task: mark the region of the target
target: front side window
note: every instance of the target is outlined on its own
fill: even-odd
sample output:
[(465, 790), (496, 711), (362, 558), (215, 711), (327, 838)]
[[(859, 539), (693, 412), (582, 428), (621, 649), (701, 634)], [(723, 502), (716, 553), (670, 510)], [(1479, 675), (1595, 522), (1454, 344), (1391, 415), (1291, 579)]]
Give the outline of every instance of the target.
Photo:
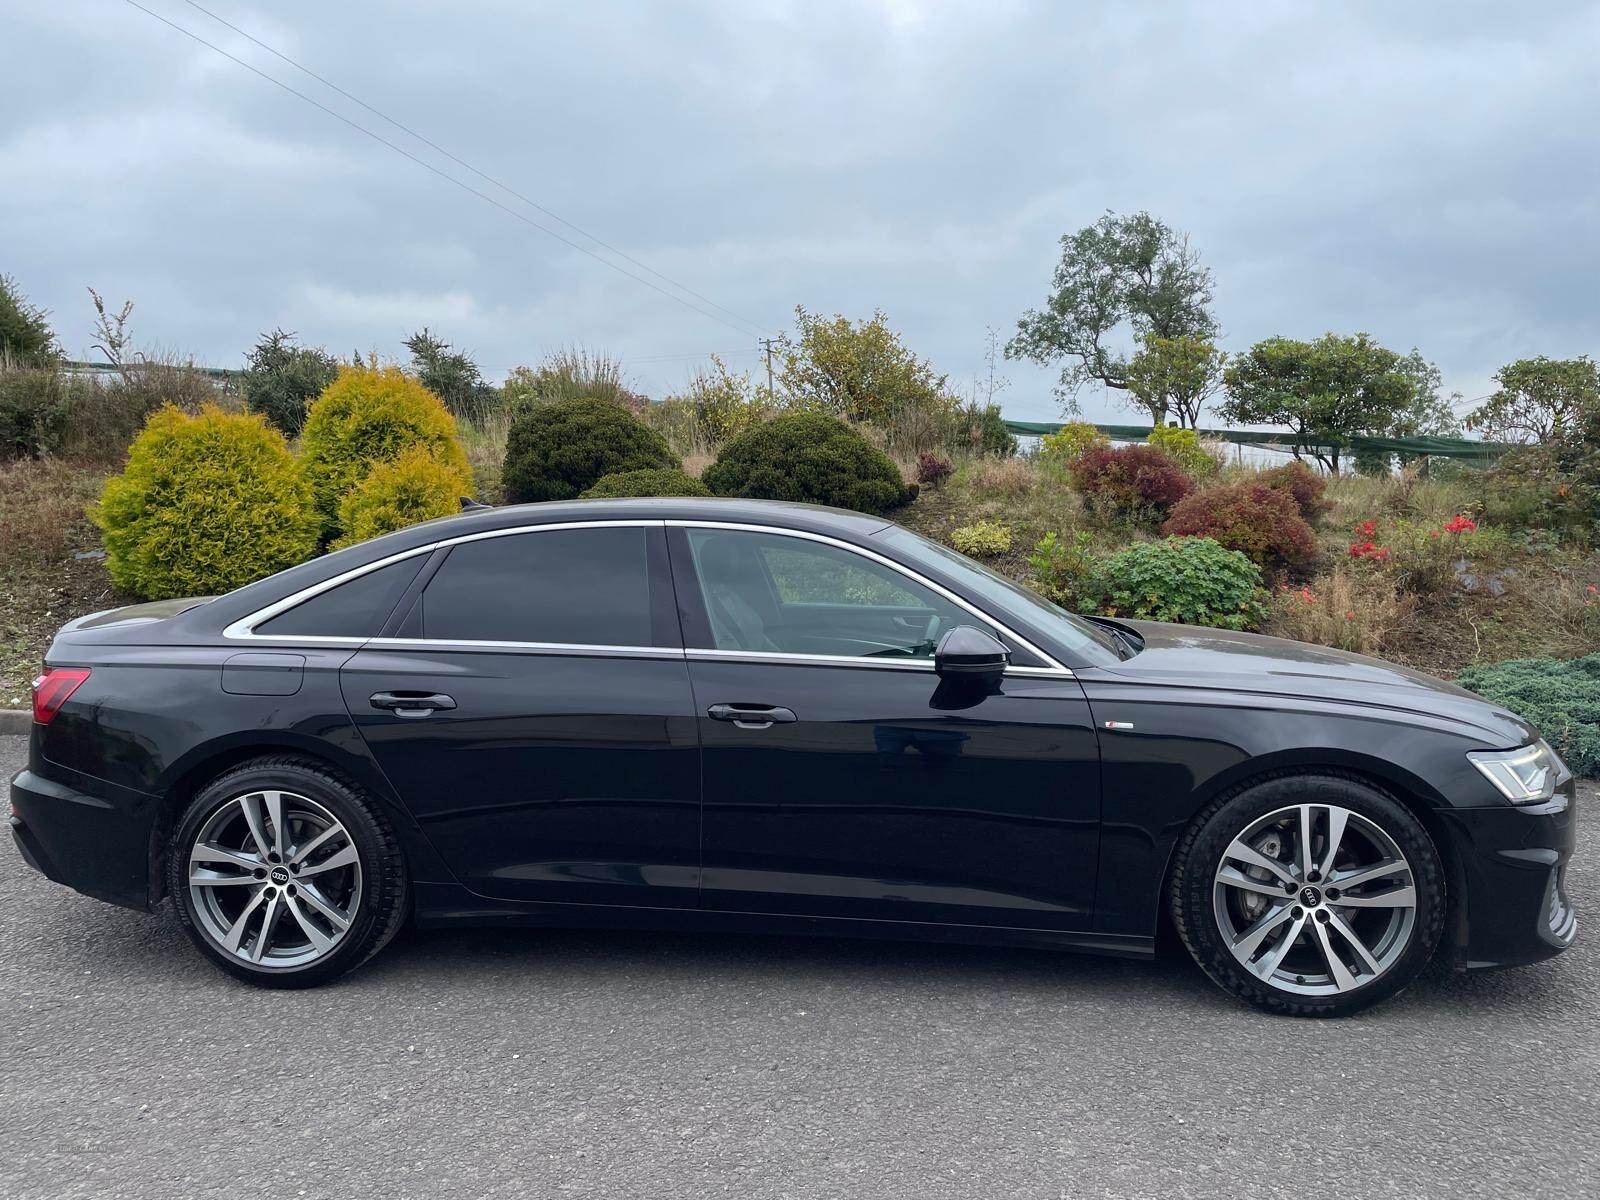
[(692, 527), (687, 534), (716, 650), (880, 658), (931, 658), (941, 632), (959, 625), (985, 626), (962, 607), (887, 566), (841, 547), (786, 535)]
[(262, 635), (318, 637), (367, 638), (377, 636), (397, 603), (428, 557), (426, 553), (420, 553), (365, 573), (318, 594), (279, 615), (257, 625), (252, 632)]
[(548, 530), (457, 543), (419, 598), (419, 611), (408, 617), (406, 634), (432, 641), (483, 641), (625, 647), (652, 647), (652, 612), (646, 527), (603, 527)]

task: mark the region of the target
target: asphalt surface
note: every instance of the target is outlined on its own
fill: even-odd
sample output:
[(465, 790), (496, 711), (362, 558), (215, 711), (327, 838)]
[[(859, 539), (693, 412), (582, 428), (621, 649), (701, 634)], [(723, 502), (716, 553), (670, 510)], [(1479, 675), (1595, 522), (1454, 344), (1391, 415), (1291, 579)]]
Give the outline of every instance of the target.
[[(1575, 948), (1551, 963), (1480, 977), (1430, 977), (1376, 1012), (1336, 1023), (1265, 1017), (1235, 1005), (1181, 958), (1145, 964), (1039, 952), (863, 942), (583, 932), (408, 933), (349, 981), (316, 991), (271, 993), (236, 983), (207, 967), (167, 919), (112, 908), (44, 881), (26, 869), (6, 837), (0, 856), (0, 1195), (28, 1197), (388, 1197), (592, 1195), (610, 1197), (1272, 1197), (1597, 1196), (1600, 1188), (1600, 797), (1586, 787), (1573, 889), (1587, 926)], [(23, 763), (22, 738), (0, 737), (0, 781)]]

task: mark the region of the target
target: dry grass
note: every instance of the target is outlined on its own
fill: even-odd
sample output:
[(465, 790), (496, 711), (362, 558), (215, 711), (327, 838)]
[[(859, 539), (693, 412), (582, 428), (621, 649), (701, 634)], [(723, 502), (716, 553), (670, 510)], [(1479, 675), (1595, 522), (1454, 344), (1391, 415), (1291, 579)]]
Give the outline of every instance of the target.
[(1403, 594), (1387, 572), (1356, 564), (1339, 564), (1301, 587), (1285, 586), (1276, 593), (1264, 633), (1370, 655), (1382, 654), (1406, 624), (1415, 605), (1412, 598)]
[(474, 497), (484, 503), (495, 504), (503, 500), (501, 478), (506, 442), (512, 418), (508, 411), (499, 411), (488, 415), (477, 421), (459, 421), (458, 426), (460, 439), (473, 475)]
[(84, 507), (99, 495), (105, 472), (62, 460), (24, 461), (0, 465), (0, 707), (21, 707), (27, 704), (28, 686), (56, 629), (69, 619), (123, 602), (115, 595), (102, 559), (74, 557), (99, 549), (99, 534), (84, 514)]

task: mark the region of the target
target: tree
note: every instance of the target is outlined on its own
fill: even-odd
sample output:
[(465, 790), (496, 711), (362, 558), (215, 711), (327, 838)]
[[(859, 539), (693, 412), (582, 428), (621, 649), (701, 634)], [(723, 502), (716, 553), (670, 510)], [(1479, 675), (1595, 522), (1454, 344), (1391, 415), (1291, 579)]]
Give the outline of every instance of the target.
[(464, 420), (481, 420), (498, 404), (499, 392), (483, 380), (480, 369), (468, 355), (453, 350), (450, 344), (434, 336), (425, 327), (405, 342), (410, 353), (414, 372), (425, 387), (440, 398), (453, 415)]
[(1264, 340), (1234, 360), (1224, 373), (1229, 398), (1217, 409), (1224, 419), (1249, 424), (1286, 425), (1292, 432), (1296, 458), (1307, 452), (1335, 473), (1339, 470), (1342, 442), (1351, 436), (1388, 429), (1414, 399), (1416, 385), (1400, 365), (1401, 357), (1373, 342), (1365, 333), (1346, 338), (1330, 333), (1313, 342), (1277, 337)]
[(261, 413), (288, 438), (296, 437), (304, 423), (307, 407), (337, 378), (339, 363), (335, 357), (323, 349), (295, 345), (295, 334), (279, 328), (265, 334), (247, 354), (247, 367), (241, 378), (241, 390), (248, 410)]
[(1467, 427), (1481, 431), (1494, 440), (1543, 443), (1557, 436), (1562, 428), (1600, 403), (1600, 368), (1586, 356), (1565, 360), (1554, 360), (1541, 356), (1516, 361), (1500, 369), (1494, 377), (1499, 387), (1482, 406), (1468, 416)]
[(45, 365), (57, 357), (59, 352), (54, 334), (48, 323), (48, 313), (28, 301), (10, 276), (0, 275), (0, 360), (8, 359), (15, 364), (28, 366)]
[(1153, 426), (1165, 424), (1169, 415), (1175, 416), (1180, 427), (1196, 428), (1205, 402), (1220, 388), (1227, 356), (1205, 338), (1187, 335), (1169, 338), (1147, 333), (1141, 340), (1141, 348), (1129, 362), (1126, 370), (1127, 388), (1140, 407), (1149, 412)]
[(1114, 390), (1129, 391), (1129, 361), (1108, 344), (1119, 329), (1127, 327), (1134, 337), (1211, 339), (1218, 331), (1210, 310), (1214, 280), (1185, 236), (1143, 211), (1126, 218), (1107, 212), (1098, 222), (1061, 238), (1062, 253), (1044, 309), (1029, 309), (1018, 322), (1018, 332), (1006, 346), (1006, 356), (1046, 364), (1063, 362), (1057, 392), (1067, 416), (1077, 413), (1076, 393), (1086, 382), (1097, 381)]
[(785, 336), (779, 349), (782, 363), (779, 384), (790, 406), (824, 412), (855, 422), (885, 424), (891, 415), (906, 407), (928, 408), (948, 414), (954, 411), (957, 401), (947, 388), (947, 376), (936, 373), (928, 362), (916, 357), (889, 326), (883, 313), (876, 310), (870, 320), (852, 322), (841, 314), (827, 319), (796, 307), (797, 338)]
[[(1461, 398), (1459, 393), (1442, 395), (1442, 376), (1437, 366), (1425, 359), (1418, 349), (1414, 348), (1397, 361), (1396, 370), (1411, 381), (1414, 390), (1412, 401), (1399, 411), (1387, 427), (1370, 431), (1386, 437), (1403, 438), (1426, 436), (1459, 437), (1463, 431), (1453, 407)], [(1388, 475), (1392, 456), (1386, 452), (1363, 450), (1356, 453), (1356, 470), (1365, 475)], [(1397, 455), (1402, 466), (1427, 456), (1403, 452)]]

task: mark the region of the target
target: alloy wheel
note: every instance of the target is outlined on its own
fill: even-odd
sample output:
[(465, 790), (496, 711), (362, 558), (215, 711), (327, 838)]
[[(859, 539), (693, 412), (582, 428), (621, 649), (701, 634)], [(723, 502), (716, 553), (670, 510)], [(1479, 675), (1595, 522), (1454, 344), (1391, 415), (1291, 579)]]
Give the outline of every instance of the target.
[(353, 924), (362, 900), (362, 875), (358, 852), (344, 825), (327, 808), (305, 796), (282, 790), (257, 790), (224, 800), (200, 826), (189, 851), (188, 884), (190, 901), (199, 927), (221, 951), (254, 966), (271, 969), (297, 968), (322, 958), (339, 945)]
[(1416, 929), (1417, 889), (1412, 867), (1394, 839), (1375, 822), (1355, 810), (1328, 804), (1300, 804), (1279, 809), (1256, 820), (1229, 843), (1214, 873), (1213, 906), (1219, 930), (1233, 957), (1248, 971), (1275, 988), (1295, 994), (1321, 996), (1344, 994), (1369, 984), (1390, 970), (1402, 957)]

